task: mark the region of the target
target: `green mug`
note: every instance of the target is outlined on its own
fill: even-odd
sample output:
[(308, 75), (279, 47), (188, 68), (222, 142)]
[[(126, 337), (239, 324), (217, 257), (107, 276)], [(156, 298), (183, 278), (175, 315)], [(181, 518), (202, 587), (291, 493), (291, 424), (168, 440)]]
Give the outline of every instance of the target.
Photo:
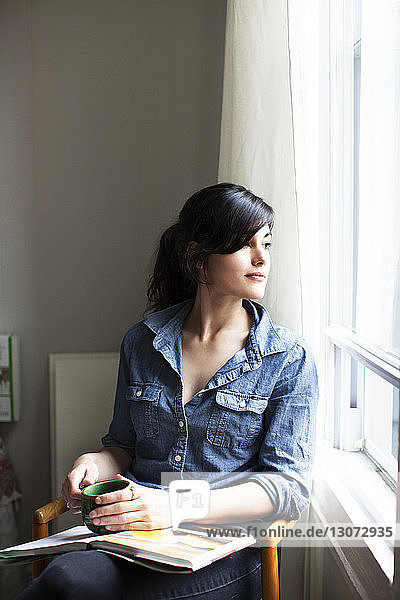
[(115, 479), (113, 480), (102, 481), (85, 487), (81, 490), (81, 511), (83, 523), (93, 532), (99, 535), (103, 535), (112, 533), (103, 526), (98, 526), (94, 525), (92, 520), (89, 516), (90, 512), (99, 506), (95, 501), (96, 497), (108, 493), (121, 490), (128, 488), (132, 483), (128, 481)]

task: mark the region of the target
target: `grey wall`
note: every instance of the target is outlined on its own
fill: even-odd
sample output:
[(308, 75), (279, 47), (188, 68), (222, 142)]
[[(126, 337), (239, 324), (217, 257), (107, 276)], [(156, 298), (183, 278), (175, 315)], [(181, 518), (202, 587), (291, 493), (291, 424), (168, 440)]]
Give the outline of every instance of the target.
[(54, 352), (116, 351), (125, 330), (142, 317), (151, 256), (161, 230), (171, 222), (186, 198), (194, 191), (217, 180), (222, 88), (226, 0), (211, 0), (1, 0), (0, 11), (0, 332), (15, 332), (21, 336), (22, 358), (22, 417), (17, 424), (0, 424), (0, 433), (7, 446), (24, 494), (19, 526), (21, 538), (29, 538), (31, 510), (50, 499), (49, 465), (48, 354)]

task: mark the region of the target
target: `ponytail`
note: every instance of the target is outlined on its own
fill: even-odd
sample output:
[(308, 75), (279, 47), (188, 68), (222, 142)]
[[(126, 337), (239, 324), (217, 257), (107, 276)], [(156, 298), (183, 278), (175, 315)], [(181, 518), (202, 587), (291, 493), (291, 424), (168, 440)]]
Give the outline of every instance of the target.
[(188, 299), (195, 297), (196, 293), (197, 283), (190, 274), (187, 264), (187, 246), (180, 223), (179, 222), (169, 227), (162, 235), (156, 257), (153, 274), (150, 277), (147, 294), (148, 300), (148, 307), (145, 312), (146, 313), (158, 311)]

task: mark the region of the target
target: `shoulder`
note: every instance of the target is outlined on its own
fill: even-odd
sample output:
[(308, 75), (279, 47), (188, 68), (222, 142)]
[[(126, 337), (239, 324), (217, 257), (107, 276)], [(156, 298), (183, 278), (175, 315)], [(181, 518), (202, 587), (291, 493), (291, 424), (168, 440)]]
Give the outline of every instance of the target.
[(288, 363), (301, 357), (305, 357), (312, 358), (313, 354), (311, 349), (309, 345), (305, 339), (297, 333), (292, 330), (282, 326), (278, 325), (274, 325), (276, 331), (286, 348), (286, 352)]
[(266, 307), (252, 300), (250, 303), (252, 305), (256, 321), (256, 326), (255, 330), (256, 338), (263, 356), (278, 352), (286, 362), (290, 362), (302, 356), (312, 357), (312, 353), (310, 347), (304, 338), (296, 332), (284, 326), (274, 323)]
[(309, 345), (305, 339), (294, 331), (282, 326), (276, 326), (276, 330), (285, 344), (286, 349), (282, 363), (282, 368), (279, 375), (276, 388), (281, 394), (293, 393), (300, 394), (304, 397), (309, 396), (314, 399), (318, 400), (318, 375), (317, 368), (313, 353)]
[(131, 327), (128, 330), (123, 337), (121, 344), (122, 349), (129, 353), (132, 349), (137, 343), (142, 343), (148, 335), (149, 331), (142, 320)]
[(154, 312), (149, 315), (143, 319), (142, 323), (156, 333), (159, 331), (172, 320), (181, 315), (185, 314), (189, 312), (193, 305), (193, 298), (168, 307), (162, 310)]
[(125, 334), (121, 343), (127, 348), (132, 348), (135, 344), (143, 342), (148, 339), (153, 339), (155, 335), (159, 333), (163, 328), (176, 318), (188, 311), (192, 305), (193, 300), (188, 300), (169, 307), (165, 309), (151, 313), (131, 327)]

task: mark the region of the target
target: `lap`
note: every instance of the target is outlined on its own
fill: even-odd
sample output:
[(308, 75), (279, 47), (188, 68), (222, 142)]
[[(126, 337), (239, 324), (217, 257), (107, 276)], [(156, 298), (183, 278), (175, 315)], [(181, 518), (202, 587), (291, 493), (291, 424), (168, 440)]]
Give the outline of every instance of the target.
[(170, 574), (153, 571), (126, 561), (98, 551), (71, 552), (60, 556), (53, 560), (41, 576), (25, 590), (18, 600), (33, 600), (53, 597), (65, 600), (89, 600), (93, 599), (100, 600), (173, 600), (194, 598), (198, 600), (243, 600), (261, 598), (260, 552), (258, 548), (247, 548), (221, 559), (202, 569), (189, 574)]

